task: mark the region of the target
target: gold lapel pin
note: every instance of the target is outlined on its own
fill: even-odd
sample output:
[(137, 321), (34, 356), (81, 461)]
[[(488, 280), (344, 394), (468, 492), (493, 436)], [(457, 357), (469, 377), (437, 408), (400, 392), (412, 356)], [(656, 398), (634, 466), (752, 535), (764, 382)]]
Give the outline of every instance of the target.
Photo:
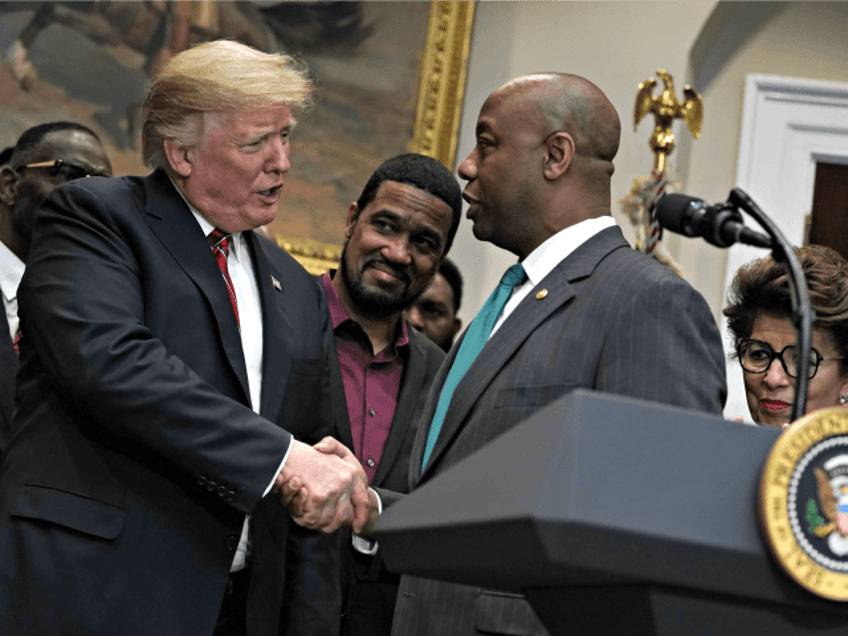
[(282, 291), (280, 282), (272, 275), (271, 278), (272, 284), (277, 291)]
[(535, 297), (539, 300), (543, 299), (547, 296), (548, 292), (547, 289), (543, 289), (538, 292), (537, 292)]

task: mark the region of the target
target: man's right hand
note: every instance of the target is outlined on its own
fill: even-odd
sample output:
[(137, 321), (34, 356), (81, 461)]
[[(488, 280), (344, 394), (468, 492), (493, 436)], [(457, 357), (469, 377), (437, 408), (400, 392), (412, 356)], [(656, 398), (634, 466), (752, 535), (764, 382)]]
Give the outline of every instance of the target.
[[(360, 465), (354, 454), (344, 445), (336, 439), (328, 436), (324, 438), (313, 447), (323, 453), (335, 455), (347, 462), (356, 466)], [(373, 489), (369, 487), (368, 492), (369, 501), (368, 514), (365, 523), (358, 528), (353, 528), (355, 533), (365, 536), (370, 536), (373, 529), (380, 514), (381, 508), (378, 495)], [(349, 528), (352, 524), (344, 524)]]
[(361, 530), (368, 519), (369, 507), (369, 495), (367, 491), (367, 477), (358, 462), (352, 463), (332, 454), (322, 453), (301, 442), (293, 440), (291, 450), (283, 468), (277, 478), (273, 491), (279, 495), (282, 503), (288, 507), (295, 521), (302, 526), (332, 533), (344, 524), (352, 526), (355, 533)]

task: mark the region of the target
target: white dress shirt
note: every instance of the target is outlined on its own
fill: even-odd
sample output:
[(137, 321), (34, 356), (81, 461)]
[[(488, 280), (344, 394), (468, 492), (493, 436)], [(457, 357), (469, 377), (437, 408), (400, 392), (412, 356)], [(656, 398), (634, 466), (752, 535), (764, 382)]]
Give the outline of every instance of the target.
[(615, 219), (610, 215), (585, 220), (560, 231), (546, 240), (528, 255), (522, 263), (526, 276), (526, 280), (522, 285), (515, 287), (501, 314), (495, 324), (489, 338), (497, 331), (509, 316), (530, 293), (562, 260), (595, 235), (605, 229), (617, 225)]
[[(245, 239), (241, 232), (231, 235), (227, 267), (235, 292), (239, 318), (241, 342), (247, 369), (249, 393), (253, 410), (259, 414), (261, 403), (263, 344), (263, 329), (262, 310), (253, 262)], [(239, 543), (231, 567), (232, 572), (243, 569), (251, 551), (249, 536), (249, 514), (245, 519)], [(203, 231), (204, 236), (208, 236), (215, 228), (185, 197), (174, 183), (175, 188), (187, 205)], [(285, 454), (276, 473), (264, 491), (263, 496), (269, 493), (285, 463), (291, 448), (291, 444)], [(213, 249), (210, 245), (210, 256)]]
[(11, 337), (13, 341), (19, 326), (17, 292), (26, 265), (0, 240), (0, 295), (2, 295), (4, 309)]
[[(230, 235), (229, 252), (227, 260), (227, 268), (235, 291), (239, 317), (241, 341), (247, 370), (250, 397), (253, 410), (259, 414), (262, 382), (263, 340), (263, 325), (261, 303), (252, 259), (244, 237), (241, 232)], [(216, 228), (194, 208), (189, 204), (190, 209), (200, 225), (206, 237)]]

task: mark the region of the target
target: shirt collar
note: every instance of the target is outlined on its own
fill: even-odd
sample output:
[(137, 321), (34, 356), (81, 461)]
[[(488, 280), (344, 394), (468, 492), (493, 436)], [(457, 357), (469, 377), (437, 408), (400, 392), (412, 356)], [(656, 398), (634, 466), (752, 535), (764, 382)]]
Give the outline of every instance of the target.
[[(332, 325), (334, 330), (346, 321), (355, 322), (343, 307), (331, 280), (337, 271), (331, 269), (322, 276), (321, 281), (327, 296), (328, 304)], [(406, 320), (400, 319), (400, 332), (394, 343), (395, 348), (407, 345), (409, 343), (407, 326)]]
[(606, 215), (600, 217), (588, 219), (566, 228), (551, 236), (528, 255), (522, 263), (528, 279), (533, 287), (540, 283), (562, 260), (595, 235), (605, 229), (618, 225), (612, 216)]
[[(168, 175), (171, 182), (175, 189), (186, 204), (192, 214), (199, 224), (203, 232), (204, 236), (208, 236), (215, 228), (188, 200), (174, 182), (172, 178)], [(246, 244), (242, 232), (230, 234), (231, 239), (230, 244), (229, 257), (233, 257), (237, 260), (241, 261), (246, 253)]]
[(5, 301), (9, 302), (16, 298), (18, 288), (25, 270), (25, 266), (21, 259), (17, 256), (0, 240), (0, 290)]

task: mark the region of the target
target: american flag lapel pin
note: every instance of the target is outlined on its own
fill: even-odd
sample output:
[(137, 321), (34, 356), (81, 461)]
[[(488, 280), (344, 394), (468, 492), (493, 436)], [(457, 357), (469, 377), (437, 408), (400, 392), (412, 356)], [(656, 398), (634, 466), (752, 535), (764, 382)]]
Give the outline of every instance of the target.
[(281, 291), (282, 291), (281, 285), (279, 281), (272, 275), (271, 276), (271, 280), (272, 284), (276, 290)]

